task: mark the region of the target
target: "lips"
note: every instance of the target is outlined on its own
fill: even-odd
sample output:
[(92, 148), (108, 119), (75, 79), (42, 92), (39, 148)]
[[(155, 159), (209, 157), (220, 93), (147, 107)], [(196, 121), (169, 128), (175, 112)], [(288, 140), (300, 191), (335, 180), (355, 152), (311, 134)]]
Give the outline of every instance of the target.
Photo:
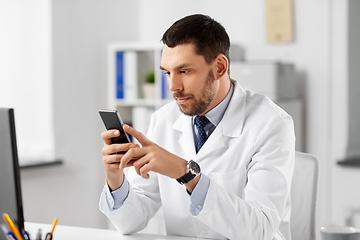
[(176, 100), (178, 104), (184, 104), (188, 101), (193, 97), (191, 94), (186, 94), (179, 92), (174, 92), (173, 95), (174, 99)]
[(189, 99), (190, 98), (176, 98), (176, 99), (178, 103), (178, 104), (182, 104), (186, 103)]

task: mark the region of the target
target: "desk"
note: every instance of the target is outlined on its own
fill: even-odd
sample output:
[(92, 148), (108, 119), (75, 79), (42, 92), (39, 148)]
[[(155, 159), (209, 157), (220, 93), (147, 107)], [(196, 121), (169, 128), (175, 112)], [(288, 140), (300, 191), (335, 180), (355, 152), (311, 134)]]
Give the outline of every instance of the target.
[[(168, 236), (147, 234), (143, 234), (123, 235), (118, 232), (114, 230), (97, 229), (91, 228), (76, 227), (57, 225), (54, 232), (54, 240), (194, 240), (197, 238), (190, 238), (175, 236)], [(47, 224), (33, 223), (25, 222), (25, 227), (26, 231), (30, 234), (31, 239), (34, 240), (36, 236), (38, 229), (41, 228), (42, 230), (42, 238), (44, 239), (47, 232), (50, 232), (52, 228), (52, 224)]]

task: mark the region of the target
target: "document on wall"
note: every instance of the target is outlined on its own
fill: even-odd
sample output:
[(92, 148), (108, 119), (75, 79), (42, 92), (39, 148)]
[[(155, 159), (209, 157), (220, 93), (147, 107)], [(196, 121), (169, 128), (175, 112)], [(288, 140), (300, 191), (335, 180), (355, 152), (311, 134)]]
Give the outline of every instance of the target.
[(293, 40), (293, 15), (292, 0), (266, 0), (265, 5), (266, 22), (267, 42), (289, 42)]

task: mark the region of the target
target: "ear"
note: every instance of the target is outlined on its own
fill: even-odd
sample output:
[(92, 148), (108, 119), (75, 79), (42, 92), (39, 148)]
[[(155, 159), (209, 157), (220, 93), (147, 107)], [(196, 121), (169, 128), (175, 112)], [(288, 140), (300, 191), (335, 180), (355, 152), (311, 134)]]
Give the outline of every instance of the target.
[(216, 79), (219, 79), (222, 78), (226, 73), (227, 75), (228, 71), (229, 64), (228, 60), (226, 56), (222, 54), (219, 54), (216, 58), (214, 62), (215, 63), (216, 75)]

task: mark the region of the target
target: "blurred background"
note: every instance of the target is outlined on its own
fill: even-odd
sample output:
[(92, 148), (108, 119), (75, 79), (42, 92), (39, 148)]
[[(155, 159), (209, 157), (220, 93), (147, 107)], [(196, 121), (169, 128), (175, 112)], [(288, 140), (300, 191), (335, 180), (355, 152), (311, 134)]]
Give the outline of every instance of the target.
[(0, 0), (0, 107), (15, 107), (19, 152), (23, 162), (36, 158), (48, 161), (60, 159), (64, 162), (60, 165), (42, 167), (22, 168), (21, 174), (25, 221), (31, 222), (50, 223), (54, 217), (59, 217), (59, 224), (87, 227), (108, 228), (108, 222), (98, 209), (98, 200), (105, 182), (101, 154), (102, 143), (100, 135), (104, 128), (98, 114), (99, 109), (109, 107), (109, 66), (108, 49), (110, 43), (132, 43), (137, 42), (158, 44), (165, 30), (175, 21), (189, 14), (198, 13), (207, 14), (219, 21), (226, 29), (234, 46), (238, 46), (238, 60), (248, 62), (274, 62), (292, 65), (297, 99), (301, 101), (301, 114), (297, 116), (298, 150), (316, 155), (320, 161), (320, 181), (317, 214), (317, 227), (335, 224), (360, 227), (360, 195), (356, 182), (360, 182), (360, 168), (356, 166), (345, 166), (337, 164), (353, 153), (351, 149), (360, 150), (360, 120), (358, 107), (360, 100), (359, 92), (360, 34), (357, 24), (360, 20), (360, 2), (356, 0), (292, 0), (292, 40), (272, 42), (267, 39), (265, 0), (230, 0), (226, 1), (204, 0), (131, 0)]

